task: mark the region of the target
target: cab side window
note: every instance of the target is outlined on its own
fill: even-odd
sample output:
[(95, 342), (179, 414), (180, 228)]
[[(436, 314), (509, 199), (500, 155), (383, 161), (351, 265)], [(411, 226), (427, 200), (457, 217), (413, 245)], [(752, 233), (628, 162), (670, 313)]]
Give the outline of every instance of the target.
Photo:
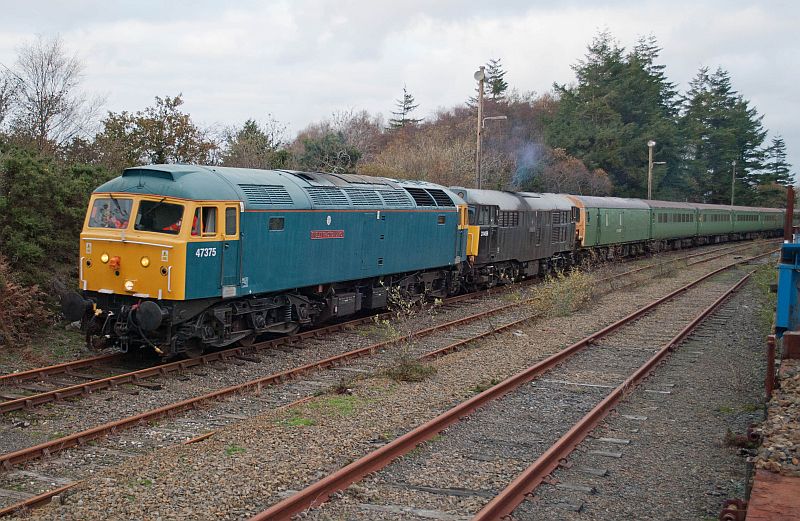
[(205, 206), (196, 209), (192, 224), (191, 236), (215, 236), (217, 232), (217, 207)]
[(236, 235), (237, 231), (237, 209), (233, 207), (229, 207), (225, 209), (225, 235), (230, 236)]

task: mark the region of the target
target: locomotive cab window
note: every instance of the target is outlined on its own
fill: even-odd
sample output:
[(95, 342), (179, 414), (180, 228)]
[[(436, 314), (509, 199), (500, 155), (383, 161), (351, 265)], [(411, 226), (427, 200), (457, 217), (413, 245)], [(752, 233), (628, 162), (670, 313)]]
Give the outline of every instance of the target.
[(91, 210), (88, 225), (90, 227), (120, 229), (127, 228), (130, 217), (130, 213), (132, 205), (132, 199), (109, 198), (99, 198), (95, 200)]
[(234, 207), (227, 207), (225, 210), (225, 236), (235, 236), (237, 233), (237, 209)]
[(270, 217), (268, 227), (269, 225), (269, 231), (280, 231), (284, 230), (285, 220), (284, 222), (284, 217)]
[(181, 229), (184, 209), (183, 205), (168, 203), (162, 201), (152, 201), (144, 200), (140, 202), (135, 222), (135, 229), (141, 231), (171, 234), (175, 235), (179, 233)]
[(193, 236), (215, 236), (217, 232), (217, 207), (206, 206), (195, 209), (195, 214), (193, 218), (191, 234)]

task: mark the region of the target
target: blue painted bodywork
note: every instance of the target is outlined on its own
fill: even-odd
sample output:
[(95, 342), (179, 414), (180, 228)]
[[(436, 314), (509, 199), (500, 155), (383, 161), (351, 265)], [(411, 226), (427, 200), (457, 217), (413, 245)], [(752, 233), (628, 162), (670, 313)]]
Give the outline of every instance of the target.
[[(99, 187), (96, 192), (130, 193), (161, 195), (196, 201), (213, 201), (228, 205), (235, 202), (239, 216), (239, 240), (187, 241), (185, 299), (256, 294), (440, 268), (456, 267), (465, 257), (467, 231), (459, 227), (457, 206), (466, 204), (447, 188), (430, 183), (360, 176), (181, 165), (151, 165), (126, 170), (123, 175)], [(283, 218), (282, 230), (270, 229), (270, 218)], [(422, 200), (412, 195), (414, 191), (423, 195)]]
[(784, 243), (781, 252), (781, 261), (778, 267), (778, 286), (776, 316), (776, 334), (780, 338), (785, 331), (797, 330), (800, 325), (800, 310), (798, 306), (798, 292), (800, 292), (800, 243)]

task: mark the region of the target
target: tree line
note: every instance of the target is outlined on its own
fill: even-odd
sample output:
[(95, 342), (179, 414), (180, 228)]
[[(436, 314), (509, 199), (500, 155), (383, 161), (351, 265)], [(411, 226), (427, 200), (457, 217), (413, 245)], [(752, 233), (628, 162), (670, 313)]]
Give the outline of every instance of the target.
[[(196, 163), (252, 168), (284, 168), (420, 179), (447, 185), (474, 186), (477, 94), (454, 107), (437, 110), (423, 119), (412, 92), (405, 84), (387, 122), (382, 115), (356, 109), (338, 111), (290, 136), (285, 125), (266, 113), (237, 125), (203, 128), (184, 110), (182, 94), (156, 96), (151, 106), (117, 112), (101, 110), (105, 100), (85, 94), (82, 62), (57, 38), (40, 37), (20, 47), (16, 62), (0, 66), (0, 253), (24, 282), (42, 281), (42, 273), (64, 275), (74, 263), (76, 238), (90, 190), (127, 167), (148, 163)], [(783, 204), (785, 187), (792, 183), (791, 165), (786, 160), (786, 142), (778, 135), (767, 141), (762, 117), (747, 99), (735, 90), (730, 74), (722, 69), (701, 68), (682, 94), (659, 61), (660, 47), (653, 37), (640, 38), (631, 49), (625, 49), (607, 32), (600, 32), (588, 46), (586, 54), (573, 65), (575, 81), (539, 95), (511, 85), (500, 57), (486, 62), (484, 116), (503, 116), (507, 119), (485, 121), (482, 164), (484, 187), (494, 188), (633, 197), (647, 196), (647, 142), (654, 141), (654, 198), (715, 203), (730, 202), (732, 173), (737, 204), (775, 206)]]

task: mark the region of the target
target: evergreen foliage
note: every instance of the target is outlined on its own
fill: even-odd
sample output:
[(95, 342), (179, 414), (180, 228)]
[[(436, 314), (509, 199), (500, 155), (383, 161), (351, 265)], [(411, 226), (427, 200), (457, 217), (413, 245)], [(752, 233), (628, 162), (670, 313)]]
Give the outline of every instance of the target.
[(389, 128), (394, 130), (406, 127), (408, 125), (415, 125), (421, 122), (422, 119), (413, 118), (409, 116), (419, 105), (415, 103), (415, 99), (407, 89), (407, 88), (404, 84), (403, 91), (403, 95), (401, 99), (396, 100), (397, 111), (393, 111), (392, 114), (394, 117), (389, 119)]
[(666, 161), (667, 166), (654, 169), (655, 194), (664, 198), (678, 184), (680, 143), (676, 122), (677, 111), (675, 86), (667, 80), (663, 72), (664, 66), (656, 63), (660, 50), (653, 38), (641, 39), (629, 54), (606, 32), (601, 32), (589, 46), (587, 56), (573, 67), (578, 78), (575, 86), (555, 85), (560, 101), (557, 111), (547, 121), (546, 136), (547, 144), (554, 148), (562, 148), (570, 155), (582, 160), (590, 170), (601, 169), (609, 174), (617, 190), (615, 195), (631, 197), (645, 197), (647, 189), (646, 141), (655, 140), (658, 144), (655, 161)]
[(329, 132), (319, 137), (310, 137), (303, 139), (302, 150), (296, 158), (298, 169), (311, 171), (340, 173), (355, 173), (355, 166), (362, 154), (356, 148), (348, 145), (342, 132)]
[(284, 168), (288, 165), (289, 157), (288, 151), (284, 149), (283, 134), (286, 128), (272, 119), (262, 128), (254, 119), (248, 119), (241, 128), (226, 132), (225, 140), (225, 151), (222, 156), (222, 164), (226, 166), (263, 169)]
[(791, 170), (792, 165), (787, 162), (786, 145), (781, 135), (773, 137), (770, 145), (766, 150), (766, 155), (765, 170), (761, 177), (763, 181), (775, 183), (785, 186), (790, 186), (794, 180)]
[(706, 67), (701, 69), (690, 83), (690, 88), (685, 100), (681, 120), (681, 131), (685, 140), (683, 160), (687, 176), (693, 180), (694, 192), (689, 194), (693, 199), (711, 203), (730, 203), (733, 162), (736, 161), (736, 201), (740, 204), (751, 204), (756, 192), (751, 188), (763, 183), (758, 173), (764, 170), (764, 152), (761, 148), (766, 134), (761, 123), (762, 118), (750, 104), (732, 88), (730, 77), (726, 71), (718, 69), (711, 75)]
[(485, 83), (486, 89), (486, 94), (495, 101), (497, 101), (503, 98), (509, 86), (505, 79), (506, 72), (502, 66), (501, 61), (498, 57), (497, 59), (490, 59), (486, 66), (486, 79)]
[(49, 273), (64, 273), (65, 267), (72, 272), (77, 254), (77, 239), (81, 230), (89, 196), (94, 187), (108, 180), (111, 176), (101, 168), (83, 165), (64, 166), (33, 152), (22, 150), (11, 150), (3, 156), (0, 165), (0, 242), (4, 254), (9, 264), (20, 276), (20, 280), (26, 283), (41, 283), (47, 281)]

